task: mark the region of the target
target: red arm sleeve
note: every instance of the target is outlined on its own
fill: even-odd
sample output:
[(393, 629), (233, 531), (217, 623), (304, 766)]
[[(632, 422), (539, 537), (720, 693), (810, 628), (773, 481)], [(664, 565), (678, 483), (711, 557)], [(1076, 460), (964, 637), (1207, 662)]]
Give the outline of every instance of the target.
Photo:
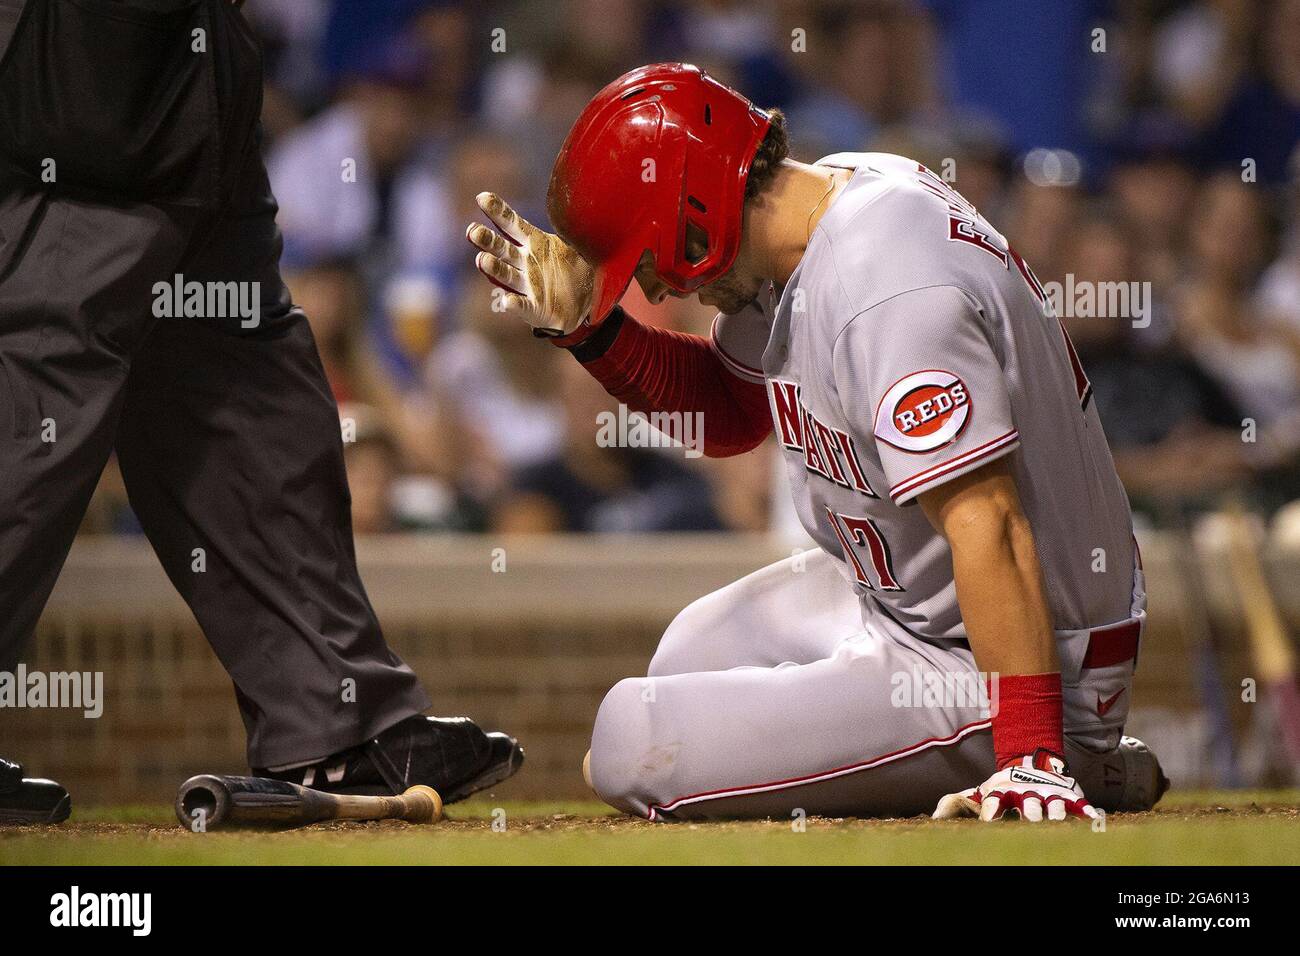
[(704, 337), (645, 326), (618, 308), (602, 324), (575, 346), (558, 339), (557, 343), (568, 348), (611, 395), (633, 410), (645, 413), (658, 412), (701, 413), (703, 417), (703, 453), (711, 457), (727, 457), (753, 450), (773, 429), (765, 387), (738, 377), (726, 368)]

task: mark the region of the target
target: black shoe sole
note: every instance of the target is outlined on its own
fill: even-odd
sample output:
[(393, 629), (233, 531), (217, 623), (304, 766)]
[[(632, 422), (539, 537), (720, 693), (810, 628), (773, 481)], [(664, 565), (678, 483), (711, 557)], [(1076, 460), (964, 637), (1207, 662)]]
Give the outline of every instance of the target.
[(502, 782), (516, 774), (524, 762), (525, 754), (516, 739), (502, 734), (490, 734), (493, 746), (493, 755), (487, 766), (480, 774), (443, 796), (444, 805), (461, 801), (475, 793), (482, 791)]
[(65, 793), (53, 808), (47, 809), (24, 810), (0, 807), (0, 825), (42, 825), (59, 824), (68, 819), (71, 813), (71, 796)]

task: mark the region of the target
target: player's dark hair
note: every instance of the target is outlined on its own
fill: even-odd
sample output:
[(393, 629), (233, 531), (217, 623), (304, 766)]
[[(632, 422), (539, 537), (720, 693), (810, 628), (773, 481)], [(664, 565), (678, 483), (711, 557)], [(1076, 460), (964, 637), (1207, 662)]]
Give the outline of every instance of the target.
[(756, 152), (746, 180), (745, 196), (747, 200), (759, 195), (774, 180), (778, 166), (789, 156), (789, 143), (785, 123), (785, 117), (781, 110), (775, 108), (768, 111), (771, 117), (771, 124)]

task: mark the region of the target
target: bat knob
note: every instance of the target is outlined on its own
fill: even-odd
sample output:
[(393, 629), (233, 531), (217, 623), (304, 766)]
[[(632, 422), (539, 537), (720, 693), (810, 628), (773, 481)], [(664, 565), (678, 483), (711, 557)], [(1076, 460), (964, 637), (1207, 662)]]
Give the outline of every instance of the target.
[(407, 807), (402, 819), (412, 822), (435, 823), (443, 818), (443, 801), (435, 789), (426, 785), (416, 785), (407, 789), (402, 795)]

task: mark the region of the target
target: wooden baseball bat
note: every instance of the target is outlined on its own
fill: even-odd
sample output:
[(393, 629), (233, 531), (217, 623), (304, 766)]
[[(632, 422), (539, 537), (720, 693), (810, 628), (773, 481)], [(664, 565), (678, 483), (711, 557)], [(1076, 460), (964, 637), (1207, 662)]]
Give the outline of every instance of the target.
[(1259, 549), (1263, 543), (1256, 540), (1243, 505), (1234, 499), (1223, 512), (1229, 528), (1229, 568), (1239, 597), (1252, 659), (1259, 681), (1265, 691), (1264, 705), (1271, 707), (1281, 735), (1284, 751), (1294, 764), (1300, 765), (1300, 687), (1297, 683), (1296, 658), (1284, 616), (1273, 593)]
[(255, 777), (205, 774), (189, 778), (179, 789), (175, 803), (176, 814), (182, 826), (197, 832), (222, 828), (245, 827), (294, 827), (327, 820), (365, 820), (398, 819), (422, 823), (436, 822), (442, 818), (443, 802), (433, 787), (415, 785), (398, 796), (371, 796), (332, 794), (283, 781)]
[(1218, 650), (1215, 642), (1210, 609), (1206, 601), (1201, 568), (1189, 519), (1180, 503), (1172, 499), (1165, 499), (1158, 502), (1157, 509), (1172, 545), (1171, 560), (1174, 572), (1172, 584), (1176, 587), (1178, 597), (1175, 612), (1190, 648), (1194, 688), (1208, 721), (1208, 743), (1213, 785), (1232, 789), (1240, 783), (1236, 757), (1236, 742), (1222, 677)]

